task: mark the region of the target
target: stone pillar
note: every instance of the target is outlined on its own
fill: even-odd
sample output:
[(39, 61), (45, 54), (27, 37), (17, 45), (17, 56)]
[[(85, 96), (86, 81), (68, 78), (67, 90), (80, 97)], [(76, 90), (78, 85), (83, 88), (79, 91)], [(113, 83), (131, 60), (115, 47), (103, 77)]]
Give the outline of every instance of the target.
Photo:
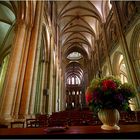
[(26, 33), (25, 38), (25, 42), (26, 42), (24, 46), (24, 50), (22, 54), (23, 54), (21, 64), (20, 70), (21, 69), (19, 84), (18, 86), (17, 93), (14, 106), (13, 115), (13, 116), (16, 120), (18, 117), (19, 110), (20, 104), (21, 95), (22, 89), (24, 78), (25, 71), (26, 67), (26, 64), (28, 52), (30, 39), (31, 31), (32, 26), (30, 25), (25, 29), (27, 30)]
[[(42, 66), (43, 64), (42, 69), (43, 69), (42, 74), (42, 84), (41, 89), (41, 93), (40, 97), (41, 95), (40, 100), (40, 111), (43, 115), (44, 110), (43, 106), (44, 108), (43, 104), (43, 100), (44, 102), (43, 97), (44, 97), (43, 94), (44, 84), (45, 70), (45, 63), (43, 61), (42, 64), (43, 62)], [(31, 98), (32, 98), (32, 97), (31, 96)]]
[(3, 91), (1, 106), (0, 113), (0, 117), (1, 121), (10, 121), (12, 119), (11, 116), (13, 111), (14, 105), (14, 101), (16, 96), (18, 84), (18, 80), (21, 67), (21, 63), (22, 55), (25, 43), (26, 32), (26, 28), (27, 26), (24, 20), (19, 20), (17, 26), (16, 24), (15, 38), (13, 42), (12, 47), (13, 48), (11, 52), (10, 57), (8, 68), (6, 76), (5, 83)]
[[(41, 30), (42, 32), (42, 28), (40, 25), (40, 29), (39, 33), (38, 37), (39, 36), (37, 48), (35, 49), (37, 49), (36, 54), (35, 62), (34, 65), (34, 69), (33, 80), (31, 89), (30, 98), (29, 105), (29, 109), (28, 113), (29, 117), (34, 117), (35, 115), (35, 110), (34, 112), (35, 105), (36, 91), (37, 80), (38, 72), (38, 67), (40, 67), (39, 65), (40, 51), (42, 51), (40, 45), (41, 47), (41, 40), (42, 34)], [(42, 99), (43, 93), (42, 92), (42, 94), (42, 95), (40, 95)], [(42, 65), (44, 65), (44, 63), (45, 62), (40, 62), (43, 63)], [(44, 97), (46, 98), (46, 94)], [(41, 88), (42, 91), (43, 92), (43, 88), (42, 90)], [(43, 87), (43, 82), (42, 85)], [(41, 104), (40, 106), (42, 106)], [(40, 112), (41, 114), (41, 111)]]
[[(30, 43), (28, 57), (26, 70), (25, 75), (23, 88), (22, 93), (20, 108), (19, 113), (19, 118), (23, 118), (27, 116), (28, 114), (29, 108), (29, 104), (31, 92), (32, 85), (33, 81), (34, 67), (35, 60), (37, 48), (39, 36), (40, 31), (41, 31), (40, 29), (41, 25), (42, 13), (44, 9), (42, 7), (42, 3), (44, 2), (40, 1), (37, 1), (36, 4), (35, 14), (35, 18), (33, 28), (32, 30)], [(32, 96), (31, 98), (33, 98)]]
[(109, 68), (111, 76), (112, 74), (113, 76), (113, 71), (111, 63), (111, 60), (109, 55), (109, 51), (107, 46), (108, 46), (107, 40), (107, 36), (105, 28), (105, 24), (103, 24), (103, 35), (106, 48), (106, 55)]
[[(97, 52), (95, 53), (97, 53), (96, 58), (97, 56), (98, 66), (97, 65), (98, 68), (98, 74), (101, 70), (101, 65), (99, 59), (100, 58), (99, 51), (99, 41), (101, 40), (96, 40), (96, 45), (97, 49), (96, 47)], [(99, 78), (101, 78), (101, 75), (98, 75)]]
[(53, 87), (52, 91), (53, 103), (53, 111), (56, 112), (56, 105), (57, 101), (56, 96), (56, 68), (55, 64), (53, 64), (54, 66), (53, 65), (54, 70), (53, 75), (53, 84), (52, 89)]

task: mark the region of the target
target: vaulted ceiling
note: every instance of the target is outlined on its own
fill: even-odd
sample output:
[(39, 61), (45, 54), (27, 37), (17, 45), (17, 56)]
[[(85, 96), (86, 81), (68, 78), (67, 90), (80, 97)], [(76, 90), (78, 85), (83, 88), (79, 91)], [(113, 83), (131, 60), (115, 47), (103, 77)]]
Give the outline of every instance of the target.
[[(94, 1), (86, 0), (87, 1), (81, 0), (78, 1), (74, 0), (70, 1), (67, 0), (63, 1), (54, 1), (56, 5), (56, 9), (57, 17), (56, 21), (60, 31), (60, 47), (62, 47), (62, 54), (67, 62), (66, 71), (66, 78), (73, 75), (79, 77), (81, 80), (83, 75), (85, 66), (84, 63), (86, 63), (91, 58), (91, 54), (94, 50), (94, 41), (99, 38), (98, 37), (100, 33), (101, 27), (100, 29), (101, 24), (105, 22), (110, 9), (110, 4), (109, 0), (96, 0), (98, 1), (92, 0)], [(9, 45), (14, 35), (11, 28), (16, 19), (17, 15), (17, 4), (19, 4), (15, 1), (0, 1), (0, 51), (0, 55), (3, 54), (4, 50), (10, 48)], [(74, 52), (79, 52), (83, 57), (82, 56), (79, 60), (77, 59), (71, 59), (73, 60), (67, 59), (68, 54), (73, 53)], [(9, 44), (5, 44), (6, 40), (4, 39), (8, 39)]]
[[(85, 1), (81, 0), (77, 1), (73, 0), (75, 1), (57, 1), (57, 15), (58, 13), (57, 19), (57, 23), (60, 29), (60, 36), (61, 44), (63, 55), (68, 62), (67, 61), (66, 78), (67, 78), (71, 75), (81, 77), (83, 76), (83, 71), (82, 67), (85, 67), (80, 63), (81, 59), (80, 61), (75, 60), (67, 60), (67, 56), (71, 53), (74, 52), (78, 52), (82, 54), (84, 60), (89, 60), (91, 56), (91, 54), (94, 50), (94, 41), (99, 38), (98, 37), (100, 32), (100, 27), (102, 23), (104, 23), (111, 7), (110, 2), (107, 0), (90, 1), (88, 0)], [(69, 64), (72, 63), (71, 65)]]
[[(9, 2), (11, 1), (0, 1), (0, 55), (2, 58), (3, 52), (4, 52), (10, 48), (10, 46), (9, 46), (13, 38), (13, 33), (11, 33), (12, 31), (11, 26), (12, 28), (13, 23), (15, 22), (17, 10), (17, 2), (13, 1)], [(7, 42), (9, 43), (6, 43)]]

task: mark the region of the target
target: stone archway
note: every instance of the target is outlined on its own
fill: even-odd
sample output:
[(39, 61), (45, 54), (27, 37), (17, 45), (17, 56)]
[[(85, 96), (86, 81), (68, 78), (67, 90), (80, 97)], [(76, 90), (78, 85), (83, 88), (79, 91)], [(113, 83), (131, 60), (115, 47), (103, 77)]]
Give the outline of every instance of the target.
[[(139, 71), (140, 65), (140, 24), (138, 24), (134, 29), (131, 39), (130, 46), (130, 52), (133, 52), (131, 54), (132, 60), (134, 63), (134, 67), (136, 71), (137, 75), (138, 74), (137, 78), (140, 85), (140, 69)], [(138, 87), (138, 88), (140, 92), (140, 87)]]
[(121, 52), (117, 51), (118, 52), (115, 52), (113, 59), (113, 66), (114, 70), (113, 68), (115, 76), (119, 78), (121, 81), (123, 83), (128, 81), (128, 77), (126, 67), (124, 60), (123, 55)]

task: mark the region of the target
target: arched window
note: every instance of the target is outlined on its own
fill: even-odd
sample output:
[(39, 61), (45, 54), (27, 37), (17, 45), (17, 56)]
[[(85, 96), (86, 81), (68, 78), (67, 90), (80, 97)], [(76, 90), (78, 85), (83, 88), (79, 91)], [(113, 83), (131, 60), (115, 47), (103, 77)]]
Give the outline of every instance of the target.
[(128, 82), (128, 76), (127, 69), (123, 55), (121, 52), (117, 51), (118, 52), (115, 52), (114, 56), (113, 60), (114, 58), (113, 63), (113, 72), (115, 75), (116, 76), (120, 79), (122, 83)]
[(126, 68), (126, 66), (124, 62), (123, 55), (120, 55), (119, 66), (120, 74), (119, 74), (121, 82), (123, 83), (128, 82)]
[(73, 52), (71, 53), (66, 57), (70, 60), (78, 60), (82, 58), (83, 56), (82, 57), (81, 53), (77, 52)]
[(108, 0), (108, 4), (110, 9), (112, 8), (112, 6), (110, 2), (110, 0)]
[(67, 79), (67, 84), (69, 85), (73, 84), (71, 85), (80, 85), (81, 83), (81, 81), (79, 77), (75, 75), (71, 76), (70, 75)]
[[(137, 77), (135, 77), (139, 80), (137, 81), (140, 81), (140, 24), (138, 24), (134, 29), (131, 39), (130, 47), (130, 51), (131, 53), (130, 54), (132, 58), (132, 60), (134, 64), (134, 68), (137, 74)], [(140, 88), (138, 87), (137, 87), (138, 89)]]

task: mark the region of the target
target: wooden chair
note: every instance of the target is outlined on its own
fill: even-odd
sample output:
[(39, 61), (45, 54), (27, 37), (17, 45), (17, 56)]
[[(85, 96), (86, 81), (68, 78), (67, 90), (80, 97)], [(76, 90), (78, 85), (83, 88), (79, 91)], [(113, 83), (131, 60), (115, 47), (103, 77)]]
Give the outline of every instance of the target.
[(26, 128), (35, 128), (39, 127), (39, 121), (37, 119), (29, 118), (31, 119), (26, 119)]
[(49, 127), (56, 126), (66, 126), (68, 124), (66, 119), (56, 119), (50, 118), (48, 121), (48, 125)]
[(39, 115), (36, 119), (38, 120), (39, 126), (40, 127), (47, 127), (48, 125), (49, 115)]
[(82, 126), (83, 125), (82, 120), (83, 119), (77, 118), (73, 118), (71, 119), (70, 120), (70, 125), (73, 126)]
[(13, 121), (15, 122), (11, 122), (11, 128), (24, 128), (24, 122), (22, 121)]
[(140, 122), (140, 111), (135, 111), (136, 121)]

